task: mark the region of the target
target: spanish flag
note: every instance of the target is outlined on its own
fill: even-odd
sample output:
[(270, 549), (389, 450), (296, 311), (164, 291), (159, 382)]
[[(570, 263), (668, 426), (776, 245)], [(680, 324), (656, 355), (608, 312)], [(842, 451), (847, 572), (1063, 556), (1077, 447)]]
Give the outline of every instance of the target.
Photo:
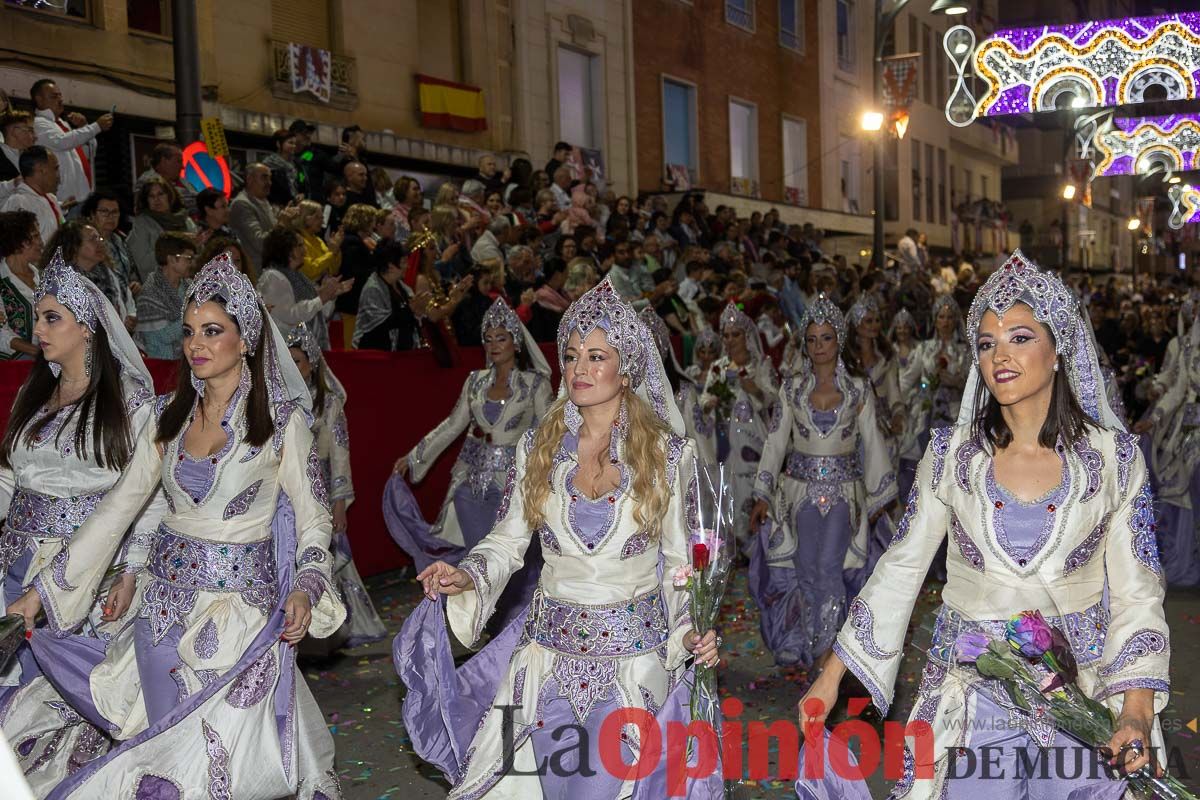
[(488, 130), (483, 92), (480, 88), (452, 82), (417, 73), (420, 106), (423, 127), (472, 132)]

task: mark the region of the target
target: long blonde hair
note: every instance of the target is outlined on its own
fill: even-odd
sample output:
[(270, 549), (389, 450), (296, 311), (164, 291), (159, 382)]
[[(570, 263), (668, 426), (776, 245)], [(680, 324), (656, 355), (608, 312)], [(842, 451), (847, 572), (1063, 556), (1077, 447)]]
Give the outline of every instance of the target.
[[(670, 430), (647, 403), (631, 391), (626, 391), (624, 399), (629, 426), (625, 441), (624, 453), (631, 476), (630, 490), (634, 503), (634, 518), (640, 530), (657, 537), (671, 500), (671, 489), (666, 479), (666, 456), (663, 443)], [(555, 457), (568, 430), (565, 421), (565, 408), (568, 398), (562, 397), (553, 403), (535, 433), (521, 489), (526, 523), (533, 531), (545, 523), (551, 488), (550, 479)]]

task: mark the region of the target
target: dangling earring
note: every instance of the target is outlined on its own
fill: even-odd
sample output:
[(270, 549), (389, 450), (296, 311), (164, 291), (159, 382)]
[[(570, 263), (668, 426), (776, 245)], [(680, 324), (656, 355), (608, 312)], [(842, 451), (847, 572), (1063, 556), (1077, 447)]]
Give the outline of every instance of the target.
[(89, 383), (92, 375), (93, 355), (92, 339), (88, 338), (85, 343), (85, 376), (89, 379)]
[(628, 384), (623, 387), (621, 403), (617, 419), (615, 421), (614, 425), (620, 439), (626, 439), (629, 429), (629, 423), (627, 407)]
[(1053, 367), (1054, 372), (1058, 372), (1059, 370), (1060, 363), (1056, 360)]
[(62, 371), (61, 365), (56, 362), (49, 361), (48, 364), (53, 376), (56, 378), (60, 376)]

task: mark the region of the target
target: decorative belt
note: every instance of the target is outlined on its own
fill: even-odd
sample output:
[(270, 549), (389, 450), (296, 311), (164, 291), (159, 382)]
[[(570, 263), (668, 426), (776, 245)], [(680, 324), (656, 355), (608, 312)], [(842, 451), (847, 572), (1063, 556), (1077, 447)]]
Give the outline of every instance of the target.
[(794, 480), (807, 482), (836, 483), (858, 480), (864, 476), (858, 456), (854, 453), (830, 456), (811, 456), (793, 452), (788, 458), (786, 463), (785, 474)]
[(467, 436), (464, 441), (459, 458), (474, 469), (501, 472), (506, 472), (515, 457), (515, 446), (507, 446), (493, 445), (473, 436)]
[(28, 537), (62, 538), (68, 540), (93, 512), (108, 491), (72, 497), (56, 497), (24, 489), (17, 489), (12, 497), (6, 524), (8, 531)]
[[(1069, 613), (1059, 617), (1046, 617), (1047, 622), (1063, 631), (1070, 642), (1078, 664), (1084, 665), (1094, 662), (1102, 656), (1110, 615), (1102, 604), (1098, 603), (1082, 611)], [(949, 664), (953, 658), (955, 641), (963, 632), (981, 632), (990, 638), (1004, 640), (1007, 620), (972, 620), (943, 605), (938, 613), (929, 652), (936, 660)]]
[(575, 657), (604, 658), (631, 657), (654, 651), (665, 643), (668, 637), (668, 623), (661, 591), (657, 589), (625, 602), (603, 605), (582, 605), (541, 596), (539, 588), (539, 597), (534, 599), (524, 632), (524, 637), (552, 650)]
[(269, 539), (246, 544), (239, 544), (200, 540), (182, 535), (161, 524), (147, 563), (147, 570), (162, 582), (181, 589), (215, 592), (246, 592), (261, 588), (274, 587), (278, 581), (274, 552), (274, 542)]

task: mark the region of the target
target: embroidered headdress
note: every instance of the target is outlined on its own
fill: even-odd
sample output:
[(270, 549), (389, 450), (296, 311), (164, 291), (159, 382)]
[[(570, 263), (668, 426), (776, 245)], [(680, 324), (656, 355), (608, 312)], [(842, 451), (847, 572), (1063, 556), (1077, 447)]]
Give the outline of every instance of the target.
[(875, 295), (868, 292), (862, 292), (847, 314), (848, 322), (856, 327), (861, 324), (862, 320), (871, 312), (880, 313), (880, 305)]
[(1028, 305), (1037, 320), (1048, 327), (1054, 338), (1055, 350), (1066, 370), (1072, 388), (1080, 405), (1087, 414), (1100, 425), (1123, 430), (1123, 425), (1109, 406), (1100, 369), (1094, 340), (1082, 316), (1075, 296), (1055, 274), (1041, 271), (1017, 249), (1001, 268), (991, 275), (977, 293), (967, 316), (967, 332), (976, 366), (971, 372), (965, 388), (958, 423), (965, 424), (972, 422), (979, 410), (974, 405), (980, 378), (978, 350), (975, 346), (981, 319), (988, 310), (1000, 318), (1018, 302)]
[(63, 252), (60, 247), (54, 254), (48, 266), (41, 274), (41, 281), (34, 294), (35, 305), (48, 295), (53, 296), (73, 313), (78, 321), (94, 333), (100, 316), (99, 300), (103, 297), (97, 291), (89, 291), (84, 285), (84, 278), (63, 259)]
[[(931, 325), (931, 331), (936, 332), (936, 320), (942, 310), (946, 308), (950, 309), (954, 313), (956, 320), (956, 332), (961, 338), (963, 334), (963, 321), (961, 309), (952, 295), (940, 295), (933, 303), (930, 321)], [(983, 293), (981, 291), (977, 298)]]
[(506, 329), (512, 338), (515, 349), (519, 352), (527, 352), (533, 370), (549, 378), (552, 374), (549, 364), (536, 341), (515, 312), (502, 297), (498, 297), (485, 314), (481, 324), (481, 339), (485, 337), (488, 330), (498, 328)]
[(902, 308), (894, 315), (888, 334), (890, 338), (898, 328), (903, 325), (909, 326), (912, 330), (915, 337), (919, 332), (919, 328), (914, 317), (906, 308)]
[(228, 253), (221, 253), (201, 269), (184, 301), (184, 313), (189, 302), (199, 306), (217, 296), (225, 301), (225, 311), (236, 320), (240, 330), (240, 338), (246, 343), (249, 353), (254, 354), (261, 339), (264, 321), (257, 292), (247, 277), (237, 269)]
[(735, 329), (743, 331), (747, 348), (754, 362), (760, 362), (764, 356), (757, 326), (751, 318), (738, 308), (737, 304), (731, 300), (721, 314), (720, 325), (722, 334), (731, 329)]
[(845, 316), (838, 306), (822, 292), (806, 308), (799, 327), (799, 334), (802, 341), (807, 334), (808, 327), (813, 324), (827, 324), (835, 329), (839, 354), (844, 347), (847, 331), (847, 324)]

